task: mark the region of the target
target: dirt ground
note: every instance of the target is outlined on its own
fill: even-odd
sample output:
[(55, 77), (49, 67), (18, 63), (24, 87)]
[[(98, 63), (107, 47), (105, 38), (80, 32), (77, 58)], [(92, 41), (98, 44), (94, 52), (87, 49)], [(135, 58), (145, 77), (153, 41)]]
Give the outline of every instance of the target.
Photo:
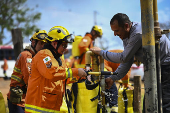
[[(9, 90), (10, 80), (5, 80), (2, 78), (0, 78), (0, 90), (2, 93), (5, 101), (6, 107), (6, 109), (7, 113), (10, 113), (8, 112), (7, 101), (7, 94)], [(144, 84), (142, 81), (141, 88), (142, 86), (141, 92), (142, 94), (141, 95), (145, 94), (144, 93)], [(116, 86), (118, 87), (119, 85), (117, 82)], [(129, 82), (133, 84), (133, 81), (131, 81)], [(143, 96), (142, 97), (143, 99)]]

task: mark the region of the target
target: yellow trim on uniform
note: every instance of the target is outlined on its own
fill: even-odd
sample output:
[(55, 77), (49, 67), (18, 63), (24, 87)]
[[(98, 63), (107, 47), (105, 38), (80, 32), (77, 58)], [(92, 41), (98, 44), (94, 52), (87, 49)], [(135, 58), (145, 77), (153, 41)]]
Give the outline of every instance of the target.
[(72, 78), (72, 72), (71, 68), (66, 68), (66, 80), (68, 78)]
[(89, 51), (89, 48), (86, 48), (86, 51)]
[(72, 78), (73, 74), (71, 68), (69, 68), (70, 72), (70, 78)]
[(62, 56), (63, 60), (64, 58), (64, 53)]
[(23, 80), (19, 77), (15, 75), (13, 75), (12, 74), (11, 79), (15, 79), (13, 80), (17, 81), (22, 84), (25, 84)]
[(68, 71), (67, 73), (68, 68), (66, 68), (66, 78), (68, 78)]
[(22, 74), (21, 70), (19, 68), (15, 67), (14, 67), (13, 71), (17, 72), (18, 73)]
[(55, 110), (54, 110), (43, 108), (36, 106), (28, 104), (25, 104), (25, 111), (33, 113), (59, 113), (59, 111)]

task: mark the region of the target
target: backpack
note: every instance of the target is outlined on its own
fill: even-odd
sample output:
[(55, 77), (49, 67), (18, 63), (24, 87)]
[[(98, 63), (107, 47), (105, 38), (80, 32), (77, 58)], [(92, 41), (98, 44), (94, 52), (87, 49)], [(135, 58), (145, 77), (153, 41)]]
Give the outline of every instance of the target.
[(76, 37), (75, 35), (74, 42), (72, 44), (72, 53), (73, 57), (80, 57), (81, 56), (80, 51), (78, 45), (79, 47), (79, 44), (81, 41), (83, 37), (79, 35), (77, 35)]

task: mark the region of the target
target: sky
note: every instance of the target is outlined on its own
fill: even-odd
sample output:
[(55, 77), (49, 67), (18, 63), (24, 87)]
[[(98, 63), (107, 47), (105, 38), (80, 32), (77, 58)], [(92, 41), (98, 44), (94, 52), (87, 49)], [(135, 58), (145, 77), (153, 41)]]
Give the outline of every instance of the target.
[[(42, 14), (40, 20), (36, 22), (36, 24), (40, 29), (45, 30), (48, 32), (52, 27), (57, 26), (62, 26), (66, 28), (71, 34), (80, 35), (84, 36), (86, 32), (90, 32), (92, 26), (96, 24), (102, 27), (103, 31), (103, 35), (102, 38), (96, 41), (96, 46), (100, 46), (99, 41), (101, 41), (104, 46), (104, 47), (108, 47), (108, 50), (113, 49), (123, 49), (123, 45), (122, 41), (118, 36), (114, 36), (114, 32), (112, 30), (111, 32), (110, 23), (110, 19), (117, 13), (124, 13), (128, 15), (131, 21), (137, 22), (141, 22), (141, 13), (140, 0), (27, 0), (26, 5), (31, 8), (35, 8), (36, 4), (37, 5), (39, 6), (33, 11), (35, 12), (39, 12)], [(170, 21), (170, 0), (157, 0), (158, 6), (158, 19), (161, 24), (161, 22), (165, 23), (169, 21)], [(6, 33), (6, 37), (10, 37), (5, 39), (4, 38), (3, 43), (9, 42), (11, 35), (10, 33)], [(32, 36), (24, 38), (24, 42), (29, 42), (29, 38)]]

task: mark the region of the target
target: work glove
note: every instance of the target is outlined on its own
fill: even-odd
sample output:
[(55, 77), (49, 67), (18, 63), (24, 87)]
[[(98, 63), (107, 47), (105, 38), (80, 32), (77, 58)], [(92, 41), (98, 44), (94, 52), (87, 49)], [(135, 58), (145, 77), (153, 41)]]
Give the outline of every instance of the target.
[(87, 75), (87, 74), (83, 68), (78, 68), (78, 76), (81, 77), (86, 77)]

